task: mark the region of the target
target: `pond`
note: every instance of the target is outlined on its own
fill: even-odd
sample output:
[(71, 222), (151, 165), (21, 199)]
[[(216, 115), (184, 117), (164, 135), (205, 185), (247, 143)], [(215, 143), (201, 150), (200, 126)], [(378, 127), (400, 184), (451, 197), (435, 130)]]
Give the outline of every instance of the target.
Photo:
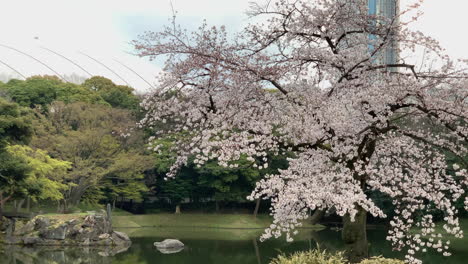
[[(344, 249), (339, 232), (328, 229), (317, 231), (303, 229), (293, 242), (289, 243), (282, 239), (272, 239), (260, 243), (257, 238), (263, 230), (245, 229), (207, 229), (179, 228), (175, 229), (161, 228), (139, 228), (137, 229), (120, 229), (130, 235), (133, 242), (130, 248), (110, 251), (100, 248), (59, 248), (43, 247), (31, 248), (0, 246), (0, 263), (13, 264), (71, 263), (75, 264), (88, 263), (143, 264), (181, 264), (185, 263), (198, 264), (266, 264), (280, 253), (288, 254), (297, 251), (305, 250), (318, 247), (332, 251)], [(371, 255), (383, 255), (387, 257), (403, 257), (402, 253), (392, 252), (390, 244), (384, 240), (386, 231), (382, 229), (369, 229), (368, 233)], [(455, 246), (452, 257), (448, 258), (429, 252), (423, 256), (424, 263), (431, 264), (449, 263), (454, 264), (464, 264), (468, 258), (468, 245), (463, 243), (459, 246)], [(161, 253), (153, 246), (153, 242), (163, 240), (167, 238), (179, 238), (187, 247), (178, 253), (168, 254)]]

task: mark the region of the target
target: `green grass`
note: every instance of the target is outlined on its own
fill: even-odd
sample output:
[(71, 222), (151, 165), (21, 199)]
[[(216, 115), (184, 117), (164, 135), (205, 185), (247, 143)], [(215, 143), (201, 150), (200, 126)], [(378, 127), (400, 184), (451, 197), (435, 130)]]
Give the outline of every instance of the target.
[[(139, 228), (116, 228), (116, 230), (124, 232), (133, 238), (143, 238), (148, 237), (152, 238), (156, 237), (165, 238), (174, 238), (182, 240), (225, 240), (223, 241), (247, 240), (258, 239), (265, 229), (241, 229), (229, 228), (225, 229), (217, 228), (189, 227), (141, 227)], [(294, 241), (302, 241), (310, 239), (312, 232), (316, 232), (316, 230), (303, 228), (299, 230), (298, 234), (294, 236)]]
[[(117, 216), (113, 217), (113, 226), (116, 227), (193, 227), (202, 228), (247, 229), (263, 229), (269, 226), (272, 221), (271, 217), (267, 215), (260, 215), (256, 218), (249, 214), (172, 214), (163, 213), (159, 214), (143, 215)], [(319, 229), (324, 227), (319, 225), (314, 226), (306, 223), (303, 227)]]
[(115, 228), (119, 231), (121, 231), (133, 238), (155, 237), (168, 238), (174, 238), (182, 240), (222, 240), (226, 241), (245, 240), (249, 240), (257, 238), (263, 233), (263, 229), (230, 229), (208, 228), (177, 227), (162, 227), (158, 228), (150, 227), (145, 227), (141, 228)]

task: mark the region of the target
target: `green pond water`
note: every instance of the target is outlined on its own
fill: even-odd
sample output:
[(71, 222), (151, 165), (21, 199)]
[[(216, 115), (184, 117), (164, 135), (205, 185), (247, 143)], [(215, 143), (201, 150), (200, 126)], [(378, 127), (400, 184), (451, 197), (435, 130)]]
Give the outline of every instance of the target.
[[(53, 263), (66, 264), (96, 263), (135, 264), (182, 264), (186, 263), (197, 264), (267, 264), (274, 257), (281, 253), (287, 253), (315, 248), (318, 244), (321, 249), (326, 249), (332, 251), (344, 249), (340, 237), (340, 233), (329, 229), (318, 231), (303, 229), (293, 242), (289, 243), (282, 239), (273, 239), (261, 242), (257, 239), (263, 230), (203, 229), (180, 228), (176, 229), (158, 228), (141, 228), (137, 229), (123, 229), (119, 230), (129, 234), (132, 239), (132, 247), (110, 250), (98, 247), (82, 248), (21, 247), (15, 246), (0, 246), (0, 263), (29, 264), (49, 264)], [(385, 241), (385, 229), (370, 229), (368, 233), (371, 255), (402, 258), (402, 253), (392, 252), (390, 244)], [(454, 264), (468, 264), (468, 244), (456, 243), (452, 256), (448, 258), (429, 252), (422, 256), (424, 263), (437, 264), (445, 263)], [(163, 240), (167, 238), (179, 238), (186, 246), (182, 251), (175, 253), (162, 253), (153, 246), (153, 242)]]

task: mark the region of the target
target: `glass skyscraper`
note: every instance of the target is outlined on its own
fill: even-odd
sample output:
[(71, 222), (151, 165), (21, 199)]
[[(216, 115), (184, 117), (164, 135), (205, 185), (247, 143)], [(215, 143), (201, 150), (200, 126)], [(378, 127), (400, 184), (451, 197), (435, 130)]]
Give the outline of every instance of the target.
[[(385, 18), (389, 21), (395, 18), (398, 11), (399, 0), (368, 0), (368, 9), (370, 15), (375, 15), (380, 16)], [(396, 64), (398, 59), (397, 42), (394, 38), (391, 38), (391, 42), (389, 46), (384, 50), (382, 54), (379, 54), (379, 59), (377, 60), (381, 63), (390, 64)], [(375, 36), (370, 35), (369, 38), (371, 39), (375, 39)], [(372, 46), (369, 47), (372, 49)]]

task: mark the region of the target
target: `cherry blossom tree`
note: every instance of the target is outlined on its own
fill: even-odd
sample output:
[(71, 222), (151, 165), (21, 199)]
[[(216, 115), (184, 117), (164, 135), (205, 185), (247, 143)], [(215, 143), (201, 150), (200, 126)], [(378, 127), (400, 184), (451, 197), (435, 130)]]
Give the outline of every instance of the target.
[[(366, 216), (387, 217), (370, 197), (368, 192), (379, 192), (390, 196), (396, 209), (387, 238), (396, 250), (405, 250), (407, 262), (420, 263), (415, 254), (430, 248), (449, 256), (448, 244), (437, 231), (430, 212), (435, 209), (444, 212), (443, 230), (458, 237), (463, 236), (454, 202), (464, 198), (468, 183), (467, 165), (468, 127), (466, 61), (452, 61), (435, 40), (418, 32), (410, 30), (409, 25), (419, 17), (408, 15), (417, 11), (421, 1), (399, 10), (393, 18), (368, 13), (367, 0), (280, 0), (266, 5), (253, 4), (249, 14), (262, 20), (264, 24), (252, 24), (233, 37), (222, 27), (201, 26), (198, 31), (189, 33), (174, 22), (160, 33), (148, 32), (133, 43), (140, 56), (166, 56), (165, 72), (159, 76), (161, 85), (142, 103), (148, 113), (140, 124), (150, 127), (161, 127), (151, 140), (171, 133), (177, 142), (173, 148), (178, 157), (167, 177), (174, 177), (190, 155), (195, 155), (197, 165), (213, 160), (226, 167), (236, 167), (236, 160), (247, 158), (254, 167), (264, 168), (267, 164), (267, 153), (280, 154), (286, 151), (295, 153), (287, 168), (258, 182), (250, 199), (271, 199), (274, 221), (261, 238), (285, 236), (289, 241), (310, 210), (330, 210), (343, 217), (343, 238), (352, 262), (367, 257)], [(411, 63), (417, 50), (424, 50), (424, 59), (416, 65)], [(391, 63), (384, 58), (389, 49), (401, 56)], [(446, 153), (459, 158), (459, 164), (447, 166)], [(152, 144), (151, 149), (158, 151), (158, 144)]]

